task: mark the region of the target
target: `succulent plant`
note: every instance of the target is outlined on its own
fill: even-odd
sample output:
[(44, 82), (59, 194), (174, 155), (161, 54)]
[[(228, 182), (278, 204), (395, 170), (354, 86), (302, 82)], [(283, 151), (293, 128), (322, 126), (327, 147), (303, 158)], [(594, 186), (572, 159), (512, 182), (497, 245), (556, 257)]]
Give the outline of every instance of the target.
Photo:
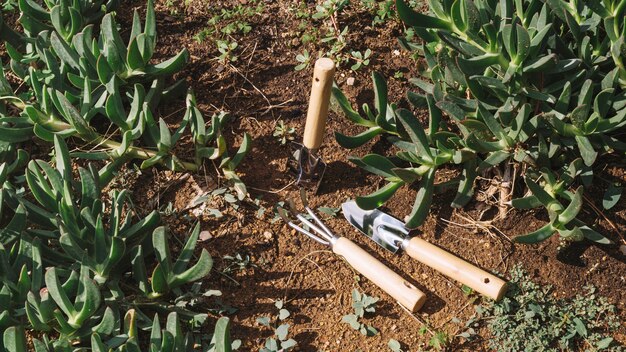
[(347, 117), (356, 124), (368, 128), (367, 130), (355, 136), (346, 136), (338, 132), (334, 132), (337, 141), (342, 147), (351, 149), (361, 146), (376, 136), (383, 133), (392, 134), (397, 134), (397, 129), (395, 123), (395, 105), (387, 102), (387, 85), (381, 74), (374, 72), (372, 78), (374, 87), (375, 99), (374, 105), (376, 110), (375, 116), (368, 104), (364, 104), (362, 108), (367, 118), (363, 118), (358, 112), (353, 109), (348, 100), (338, 87), (334, 86), (332, 89), (333, 96)]
[[(245, 187), (234, 171), (250, 147), (250, 137), (245, 134), (238, 152), (230, 157), (222, 131), (227, 119), (226, 114), (216, 114), (207, 125), (190, 90), (187, 95), (187, 110), (181, 122), (173, 131), (164, 120), (156, 118), (160, 103), (186, 92), (184, 81), (179, 81), (168, 87), (164, 84), (187, 63), (187, 50), (160, 64), (151, 64), (156, 42), (156, 24), (153, 2), (149, 0), (144, 25), (135, 11), (128, 44), (123, 42), (113, 13), (108, 12), (117, 4), (117, 0), (46, 0), (43, 6), (31, 0), (20, 0), (22, 34), (0, 22), (0, 38), (6, 42), (10, 70), (24, 81), (24, 89), (13, 90), (4, 75), (0, 82), (0, 330), (2, 351), (71, 352), (80, 350), (107, 351), (188, 351), (200, 344), (208, 345), (210, 336), (196, 330), (207, 319), (207, 314), (190, 311), (196, 306), (178, 300), (182, 296), (197, 301), (202, 292), (198, 281), (209, 273), (213, 262), (205, 249), (191, 266), (200, 226), (195, 228), (177, 259), (171, 258), (165, 227), (159, 227), (159, 214), (156, 210), (141, 218), (134, 210), (127, 191), (114, 189), (108, 196), (102, 193), (121, 166), (131, 159), (141, 159), (143, 168), (160, 164), (175, 170), (196, 171), (207, 160), (219, 160), (225, 178), (233, 181), (241, 199), (247, 195)], [(31, 159), (22, 147), (34, 137), (53, 144), (53, 162)], [(171, 151), (189, 127), (196, 150), (193, 162), (181, 161)], [(230, 350), (228, 318), (218, 320), (212, 346)], [(158, 261), (150, 279), (132, 281), (133, 269), (154, 257)], [(81, 140), (93, 148), (70, 153), (66, 142)], [(105, 161), (100, 169), (93, 163), (73, 165), (72, 157)], [(146, 315), (156, 313), (168, 315), (163, 330), (158, 315), (153, 320)], [(145, 338), (137, 335), (144, 330), (151, 331)]]
[[(237, 155), (230, 160), (227, 156), (227, 145), (220, 133), (227, 116), (219, 113), (208, 130), (191, 92), (187, 95), (187, 110), (179, 126), (172, 131), (165, 120), (155, 117), (160, 103), (184, 94), (186, 90), (184, 79), (169, 86), (165, 85), (166, 80), (185, 66), (189, 56), (186, 49), (181, 50), (177, 55), (159, 64), (151, 64), (157, 38), (153, 1), (148, 1), (144, 25), (135, 10), (128, 45), (123, 42), (113, 13), (103, 14), (99, 28), (84, 23), (68, 37), (53, 27), (34, 32), (25, 31), (29, 45), (18, 48), (7, 42), (11, 70), (28, 84), (30, 90), (15, 97), (7, 81), (0, 81), (0, 99), (21, 111), (18, 117), (0, 116), (0, 131), (11, 132), (0, 134), (0, 143), (22, 143), (35, 136), (51, 143), (55, 135), (79, 138), (94, 147), (86, 152), (75, 152), (73, 156), (91, 159), (141, 159), (144, 168), (159, 164), (174, 170), (196, 171), (206, 159), (222, 158), (224, 177), (234, 182), (241, 195), (246, 196), (245, 187), (234, 171), (249, 147), (250, 138), (247, 134)], [(194, 162), (181, 160), (171, 152), (190, 124), (196, 147)], [(103, 128), (100, 121), (102, 116), (109, 123)], [(0, 39), (9, 40), (0, 30)], [(82, 6), (78, 1), (70, 6)], [(29, 1), (31, 7), (37, 5)]]
[[(429, 211), (432, 195), (438, 186), (435, 182), (437, 168), (445, 164), (462, 164), (462, 175), (448, 183), (458, 183), (457, 195), (452, 205), (461, 208), (471, 199), (476, 177), (487, 172), (510, 174), (512, 164), (522, 164), (534, 206), (545, 206), (552, 220), (540, 232), (517, 238), (522, 242), (541, 241), (557, 231), (563, 239), (576, 240), (586, 238), (602, 243), (610, 242), (575, 218), (582, 205), (582, 189), (570, 190), (579, 179), (587, 186), (592, 180), (594, 163), (601, 154), (626, 152), (626, 145), (618, 136), (626, 125), (626, 83), (623, 62), (626, 30), (624, 1), (589, 2), (552, 0), (429, 1), (431, 14), (416, 13), (402, 0), (396, 0), (399, 17), (425, 41), (421, 45), (400, 40), (407, 49), (416, 51), (424, 57), (428, 68), (421, 73), (425, 79), (410, 79), (420, 92), (409, 92), (407, 98), (416, 107), (429, 109), (428, 129), (408, 110), (395, 108), (389, 105), (381, 76), (374, 74), (375, 103), (379, 115), (373, 116), (366, 104), (363, 109), (368, 118), (362, 118), (338, 89), (333, 92), (342, 109), (350, 120), (369, 129), (355, 138), (336, 134), (339, 144), (348, 148), (357, 147), (379, 134), (385, 134), (400, 151), (393, 157), (374, 155), (349, 159), (357, 165), (386, 179), (388, 184), (371, 195), (357, 198), (357, 204), (368, 209), (379, 206), (391, 197), (401, 186), (418, 182), (416, 201), (407, 223), (409, 227), (421, 226)], [(545, 176), (544, 186), (539, 186), (530, 176), (539, 173), (546, 175), (574, 163), (576, 171), (558, 193), (543, 192), (544, 187), (552, 187), (556, 181)], [(502, 203), (518, 205), (523, 202), (502, 199)], [(563, 207), (557, 196), (570, 203)]]
[(98, 1), (86, 0), (73, 1), (65, 0), (48, 0), (43, 2), (45, 8), (38, 3), (32, 0), (21, 0), (18, 2), (21, 15), (20, 20), (26, 34), (30, 36), (39, 33), (44, 30), (54, 29), (66, 39), (71, 39), (80, 29), (86, 25), (94, 23), (104, 15), (103, 7), (108, 12), (113, 11), (119, 4), (119, 0), (96, 0)]
[(144, 261), (146, 257), (142, 246), (137, 247), (132, 259), (134, 276), (139, 285), (140, 290), (149, 298), (157, 298), (183, 285), (200, 279), (206, 276), (210, 272), (213, 263), (211, 258), (207, 251), (203, 249), (197, 262), (192, 267), (188, 268), (187, 267), (192, 256), (199, 237), (200, 228), (198, 223), (194, 228), (179, 256), (173, 263), (172, 260), (167, 239), (167, 230), (163, 227), (159, 227), (155, 229), (152, 235), (152, 244), (157, 261), (157, 265), (153, 270), (149, 281), (147, 273), (146, 266)]

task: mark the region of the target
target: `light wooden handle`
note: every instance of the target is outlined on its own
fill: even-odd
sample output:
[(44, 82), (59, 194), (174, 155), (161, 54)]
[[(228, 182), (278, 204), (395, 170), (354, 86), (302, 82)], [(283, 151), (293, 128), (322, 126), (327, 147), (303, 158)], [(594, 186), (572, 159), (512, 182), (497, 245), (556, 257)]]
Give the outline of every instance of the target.
[(344, 257), (353, 268), (373, 282), (409, 310), (414, 312), (420, 309), (426, 300), (426, 295), (421, 291), (410, 283), (405, 280), (382, 263), (348, 239), (341, 237), (333, 245), (333, 252)]
[(324, 133), (328, 111), (335, 67), (334, 62), (328, 58), (320, 58), (315, 62), (313, 79), (305, 128), (303, 141), (303, 145), (309, 149), (317, 149), (320, 147)]
[(455, 280), (460, 282), (478, 292), (495, 300), (500, 300), (506, 291), (506, 282), (499, 278), (442, 249), (428, 242), (414, 236), (409, 242), (405, 250), (408, 255), (422, 263), (442, 273)]

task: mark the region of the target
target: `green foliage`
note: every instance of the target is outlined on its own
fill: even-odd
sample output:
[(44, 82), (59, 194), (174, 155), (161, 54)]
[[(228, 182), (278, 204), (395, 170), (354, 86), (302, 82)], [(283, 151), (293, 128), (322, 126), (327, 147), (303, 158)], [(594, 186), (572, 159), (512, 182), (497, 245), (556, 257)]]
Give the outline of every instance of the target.
[[(0, 128), (7, 133), (0, 134), (0, 144), (25, 142), (34, 136), (51, 143), (55, 136), (80, 138), (92, 148), (86, 152), (76, 152), (71, 155), (88, 159), (141, 159), (143, 169), (158, 164), (174, 170), (196, 170), (202, 166), (204, 160), (222, 158), (224, 176), (238, 184), (242, 193), (245, 189), (234, 172), (234, 159), (228, 158), (226, 142), (220, 133), (227, 120), (224, 113), (214, 115), (208, 128), (191, 92), (187, 93), (186, 112), (180, 124), (173, 131), (165, 120), (155, 118), (160, 105), (186, 93), (185, 80), (178, 81), (170, 86), (165, 85), (170, 77), (184, 68), (190, 56), (185, 48), (175, 56), (157, 64), (152, 63), (157, 42), (156, 23), (153, 2), (148, 0), (145, 22), (141, 20), (136, 10), (134, 14), (128, 43), (124, 42), (113, 13), (101, 13), (100, 26), (87, 25), (86, 20), (80, 20), (67, 34), (55, 26), (36, 32), (27, 30), (28, 22), (20, 22), (27, 35), (21, 40), (31, 43), (23, 48), (13, 45), (9, 34), (0, 33), (0, 37), (7, 42), (11, 71), (25, 82), (29, 89), (18, 96), (13, 96), (13, 91), (6, 81), (1, 82), (0, 99), (21, 111), (19, 116), (0, 116)], [(183, 161), (172, 152), (190, 124), (195, 148), (194, 162)], [(60, 1), (61, 12), (79, 13), (81, 2)], [(22, 17), (32, 16), (37, 5), (29, 0), (23, 0)], [(249, 136), (244, 136), (244, 142), (249, 142)]]
[(262, 317), (257, 319), (257, 322), (264, 326), (274, 328), (274, 336), (266, 339), (264, 347), (260, 349), (260, 352), (270, 352), (291, 351), (298, 344), (293, 338), (288, 338), (290, 324), (282, 322), (291, 316), (290, 312), (285, 308), (282, 299), (275, 302), (275, 307), (279, 310), (278, 315), (273, 318), (271, 317)]
[[(185, 93), (184, 81), (180, 81), (169, 87), (164, 84), (187, 63), (187, 50), (161, 63), (152, 64), (156, 41), (156, 19), (152, 1), (148, 1), (145, 22), (135, 11), (127, 44), (120, 39), (126, 31), (118, 26), (111, 10), (116, 1), (44, 1), (45, 8), (30, 0), (19, 0), (21, 33), (1, 24), (0, 36), (6, 43), (10, 71), (23, 81), (16, 97), (4, 74), (0, 82), (0, 250), (0, 322), (2, 351), (26, 351), (28, 347), (38, 352), (92, 350), (97, 351), (185, 351), (202, 346), (203, 350), (232, 350), (227, 320), (219, 319), (213, 337), (198, 329), (207, 321), (208, 313), (198, 313), (199, 298), (219, 294), (214, 290), (202, 290), (199, 281), (209, 274), (213, 262), (206, 249), (195, 252), (200, 226), (195, 227), (177, 257), (170, 254), (167, 230), (161, 226), (157, 210), (141, 217), (135, 210), (126, 190), (113, 190), (108, 195), (103, 193), (121, 166), (131, 159), (143, 159), (142, 168), (160, 164), (175, 170), (197, 170), (206, 159), (218, 161), (225, 178), (232, 181), (240, 199), (248, 193), (234, 171), (250, 148), (250, 137), (245, 134), (238, 152), (229, 156), (222, 130), (228, 115), (214, 114), (210, 126), (206, 123), (191, 92), (187, 93), (186, 114), (173, 132), (165, 121), (154, 118), (160, 103)], [(19, 147), (37, 137), (52, 144), (53, 161), (33, 160)], [(195, 151), (193, 163), (179, 160), (171, 151), (188, 128)], [(69, 137), (82, 140), (88, 147), (71, 153), (66, 142)], [(105, 162), (77, 165), (72, 163), (72, 156)], [(167, 317), (165, 329), (157, 313)], [(27, 347), (25, 333), (31, 338)], [(148, 280), (147, 269), (153, 270)]]
[(281, 145), (285, 145), (288, 141), (290, 141), (294, 140), (295, 128), (293, 127), (286, 127), (283, 120), (279, 120), (276, 125), (274, 131), (273, 136), (277, 138), (281, 144)]
[[(333, 59), (337, 67), (350, 63), (350, 69), (356, 71), (364, 66), (368, 66), (372, 58), (373, 53), (371, 49), (357, 50), (347, 38), (351, 33), (348, 26), (341, 25), (343, 19), (350, 15), (347, 9), (360, 10), (364, 9), (371, 10), (371, 6), (378, 6), (368, 3), (360, 4), (355, 1), (345, 0), (325, 0), (315, 5), (314, 9), (307, 6), (306, 2), (299, 2), (297, 7), (292, 7), (291, 10), (300, 22), (296, 31), (290, 33), (294, 38), (291, 45), (306, 44), (313, 44), (317, 46), (318, 57), (328, 57)], [(297, 65), (294, 70), (299, 71), (308, 67), (311, 61), (312, 56), (306, 48), (303, 53), (296, 56)], [(383, 11), (383, 3), (380, 3), (381, 9), (379, 15), (385, 18), (393, 13)], [(377, 16), (374, 21), (385, 21)]]
[(614, 207), (617, 203), (621, 197), (623, 190), (621, 186), (617, 183), (610, 183), (604, 195), (602, 204), (604, 209), (608, 210)]
[(449, 337), (446, 332), (440, 331), (436, 331), (433, 335), (429, 340), (428, 345), (433, 348), (437, 350), (443, 350), (449, 343)]
[(309, 50), (304, 50), (302, 54), (298, 54), (296, 57), (296, 61), (300, 63), (294, 67), (294, 70), (298, 71), (302, 70), (306, 68), (310, 65), (311, 59), (310, 55), (308, 51)]
[(400, 342), (394, 339), (390, 339), (388, 342), (388, 346), (391, 351), (396, 352), (403, 352), (403, 350)]
[(573, 189), (579, 181), (588, 186), (593, 178), (593, 165), (601, 154), (626, 152), (626, 145), (618, 137), (626, 125), (626, 76), (620, 52), (624, 50), (625, 8), (616, 1), (606, 1), (596, 5), (580, 2), (522, 0), (486, 1), (429, 1), (431, 14), (416, 13), (402, 0), (396, 1), (398, 15), (425, 43), (417, 45), (401, 38), (401, 44), (424, 57), (428, 67), (422, 74), (425, 79), (410, 79), (420, 92), (409, 92), (407, 98), (415, 107), (428, 109), (427, 129), (409, 110), (395, 108), (394, 104), (388, 102), (384, 80), (375, 73), (374, 82), (376, 113), (364, 104), (362, 117), (336, 87), (332, 92), (347, 117), (368, 130), (355, 136), (336, 135), (338, 143), (348, 149), (360, 146), (384, 133), (399, 151), (392, 157), (373, 155), (350, 159), (357, 165), (386, 179), (388, 184), (371, 195), (357, 198), (357, 204), (366, 209), (378, 208), (402, 186), (417, 183), (418, 193), (406, 226), (413, 228), (421, 225), (427, 217), (432, 196), (438, 186), (435, 182), (438, 168), (447, 164), (460, 165), (463, 175), (445, 184), (458, 183), (458, 189), (452, 207), (462, 207), (472, 199), (476, 177), (491, 172), (506, 174), (513, 164), (520, 164), (530, 195), (509, 203), (514, 206), (532, 208), (543, 205), (550, 216), (550, 223), (538, 231), (515, 239), (521, 242), (538, 242), (557, 232), (566, 240), (588, 239), (601, 243), (610, 242), (576, 218), (582, 206), (582, 188)]
[[(3, 338), (14, 346), (13, 350), (26, 351), (19, 345), (25, 329), (38, 338), (33, 340), (37, 351), (65, 350), (64, 348), (84, 346), (119, 350), (140, 351), (136, 330), (152, 328), (150, 342), (156, 345), (150, 350), (169, 351), (188, 350), (192, 344), (201, 342), (201, 335), (191, 334), (206, 318), (206, 314), (188, 310), (189, 300), (206, 294), (197, 289), (187, 293), (183, 286), (201, 279), (211, 271), (212, 260), (207, 251), (202, 250), (197, 260), (193, 259), (200, 229), (197, 224), (176, 259), (172, 258), (165, 228), (157, 226), (160, 218), (155, 210), (143, 218), (137, 218), (125, 192), (112, 191), (106, 207), (101, 190), (111, 178), (115, 165), (111, 163), (98, 170), (92, 164), (85, 168), (77, 167), (78, 179), (74, 176), (67, 146), (59, 136), (54, 136), (55, 166), (40, 160), (31, 160), (25, 173), (25, 178), (34, 202), (15, 189), (4, 185), (2, 194), (7, 197), (5, 204), (13, 211), (13, 219), (0, 230), (0, 327), (8, 331)], [(170, 312), (165, 330), (161, 331), (158, 318), (151, 322), (146, 312)], [(151, 280), (147, 279), (145, 262), (152, 263), (155, 258), (157, 264), (152, 273)], [(184, 337), (176, 314), (184, 316), (189, 334)], [(126, 278), (132, 274), (137, 284), (133, 286)], [(7, 170), (6, 164), (2, 164), (0, 170)]]
[(355, 71), (359, 70), (362, 66), (367, 66), (369, 65), (372, 52), (370, 49), (366, 49), (366, 50), (363, 54), (359, 51), (352, 51), (351, 54), (352, 60), (356, 61), (354, 62), (356, 63), (351, 66), (351, 70)]
[(29, 0), (20, 0), (18, 3), (21, 14), (20, 21), (26, 35), (32, 38), (36, 37), (40, 32), (54, 29), (60, 35), (68, 41), (84, 27), (91, 24), (94, 24), (104, 16), (104, 14), (115, 10), (119, 4), (119, 0), (96, 0), (98, 1), (84, 0), (73, 1), (65, 0), (47, 0), (42, 2), (45, 8), (35, 1)]
[(359, 331), (366, 336), (374, 336), (379, 332), (373, 326), (362, 323), (360, 319), (364, 318), (366, 313), (374, 313), (376, 304), (379, 299), (378, 297), (372, 297), (360, 292), (356, 288), (352, 292), (352, 299), (353, 301), (352, 306), (354, 310), (354, 314), (350, 314), (342, 316), (342, 322), (349, 324), (353, 329)]
[(206, 27), (196, 34), (194, 38), (197, 42), (201, 43), (208, 40), (215, 45), (219, 53), (217, 59), (223, 63), (227, 63), (234, 62), (238, 60), (237, 48), (239, 47), (236, 37), (240, 36), (244, 36), (252, 31), (252, 24), (248, 22), (254, 17), (262, 13), (264, 9), (264, 4), (258, 0), (254, 0), (243, 4), (208, 7), (212, 16), (209, 20)]
[(186, 242), (178, 258), (173, 262), (170, 254), (167, 230), (163, 227), (159, 227), (155, 229), (152, 235), (152, 245), (157, 262), (153, 270), (149, 281), (145, 261), (144, 249), (141, 245), (137, 247), (132, 256), (133, 275), (139, 286), (141, 292), (149, 298), (158, 298), (169, 293), (170, 291), (179, 292), (178, 287), (199, 280), (208, 275), (212, 267), (213, 261), (206, 249), (203, 249), (200, 256), (194, 265), (188, 268), (190, 260), (193, 255), (200, 231), (199, 223), (197, 224)]
[(490, 349), (501, 351), (551, 351), (570, 350), (593, 351), (621, 351), (622, 349), (609, 334), (619, 328), (620, 320), (615, 307), (608, 303), (607, 299), (598, 295), (593, 287), (584, 287), (584, 293), (571, 298), (559, 299), (555, 297), (550, 286), (541, 286), (531, 281), (528, 274), (518, 265), (511, 269), (510, 288), (505, 298), (499, 302), (489, 301), (475, 307), (477, 313), (465, 325), (467, 330), (459, 336), (469, 339), (475, 338), (475, 325), (483, 320), (492, 337), (488, 341)]
[(372, 21), (372, 26), (381, 25), (387, 21), (395, 18), (396, 15), (394, 9), (394, 5), (395, 5), (393, 0), (361, 0), (361, 2), (366, 9), (375, 15), (374, 19)]
[(14, 11), (18, 8), (18, 4), (17, 1), (13, 0), (4, 0), (0, 5), (1, 10), (9, 13)]

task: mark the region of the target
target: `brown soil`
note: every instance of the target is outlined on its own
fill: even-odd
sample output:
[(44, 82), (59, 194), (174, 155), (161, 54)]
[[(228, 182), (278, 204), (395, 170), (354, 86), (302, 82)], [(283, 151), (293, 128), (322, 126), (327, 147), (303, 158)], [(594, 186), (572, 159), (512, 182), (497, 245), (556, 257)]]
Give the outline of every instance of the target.
[[(218, 110), (228, 111), (233, 115), (232, 130), (226, 131), (230, 145), (238, 145), (244, 130), (253, 136), (254, 146), (239, 169), (253, 199), (260, 198), (260, 204), (268, 210), (258, 219), (253, 203), (245, 203), (236, 211), (225, 204), (212, 204), (226, 213), (224, 218), (202, 217), (202, 228), (212, 235), (203, 244), (215, 258), (215, 270), (205, 283), (206, 287), (223, 291), (221, 302), (237, 309), (233, 315), (232, 337), (243, 340), (242, 351), (258, 350), (272, 331), (256, 322), (257, 318), (276, 314), (275, 301), (283, 298), (290, 312), (291, 333), (301, 351), (384, 351), (390, 338), (401, 341), (407, 350), (420, 350), (430, 337), (417, 332), (425, 323), (452, 336), (460, 331), (451, 318), (468, 319), (474, 308), (458, 284), (406, 256), (394, 256), (365, 239), (340, 216), (326, 221), (337, 234), (351, 239), (428, 294), (428, 302), (415, 318), (405, 312), (382, 291), (367, 280), (361, 280), (347, 264), (319, 244), (292, 231), (280, 221), (273, 221), (273, 206), (278, 202), (298, 195), (284, 166), (290, 150), (271, 135), (279, 118), (302, 134), (312, 69), (294, 71), (295, 56), (307, 47), (292, 44), (297, 21), (288, 8), (298, 2), (289, 0), (266, 1), (263, 13), (251, 19), (252, 33), (238, 39), (242, 54), (232, 65), (222, 65), (215, 59), (218, 54), (212, 41), (197, 42), (192, 38), (206, 26), (209, 16), (208, 6), (218, 6), (232, 1), (205, 1), (192, 0), (186, 10), (180, 3), (168, 8), (163, 0), (158, 2), (159, 56), (172, 55), (183, 47), (190, 49), (192, 62), (182, 74), (194, 89), (201, 108), (207, 116)], [(488, 220), (494, 209), (485, 203), (473, 202), (460, 212), (449, 207), (454, 195), (453, 190), (436, 196), (430, 217), (415, 234), (487, 270), (504, 273), (516, 263), (521, 263), (537, 282), (554, 285), (554, 294), (560, 297), (572, 297), (585, 285), (594, 285), (617, 306), (624, 318), (626, 258), (616, 246), (598, 246), (585, 242), (570, 244), (560, 251), (557, 236), (537, 246), (512, 245), (508, 238), (543, 226), (548, 216), (543, 213), (510, 211), (504, 219), (493, 222), (488, 229), (476, 227), (476, 220)], [(402, 33), (401, 24), (389, 20), (383, 27), (371, 28), (371, 14), (349, 10), (340, 23), (350, 25), (349, 46), (356, 50), (373, 49), (372, 63), (355, 73), (343, 66), (336, 75), (337, 83), (355, 105), (373, 101), (370, 73), (376, 69), (389, 78), (390, 99), (405, 105), (406, 79), (391, 78), (398, 70), (407, 78), (416, 76), (416, 63), (399, 48), (395, 38)], [(331, 111), (321, 154), (328, 166), (319, 194), (309, 196), (312, 206), (340, 207), (342, 201), (374, 191), (384, 181), (361, 170), (347, 161), (349, 155), (361, 156), (371, 152), (383, 153), (390, 146), (382, 139), (351, 151), (341, 148), (334, 140), (334, 130), (353, 135), (362, 130), (347, 122), (341, 112)], [(210, 165), (206, 171), (190, 177), (165, 171), (144, 171), (139, 177), (124, 179), (125, 186), (134, 189), (134, 199), (139, 209), (146, 212), (172, 203), (174, 212), (165, 219), (175, 234), (183, 236), (193, 223), (193, 211), (186, 208), (204, 187), (221, 183)], [(584, 220), (619, 244), (623, 244), (626, 227), (626, 196), (612, 211), (599, 215), (591, 205), (600, 206), (602, 189), (593, 189), (584, 208)], [(341, 321), (342, 316), (352, 312), (350, 293), (354, 287), (381, 298), (376, 313), (365, 321), (380, 330), (377, 336), (366, 338)], [(411, 211), (415, 189), (402, 189), (386, 206), (389, 212), (401, 218)], [(223, 255), (248, 254), (257, 266), (232, 274), (232, 279), (218, 273), (228, 264)], [(604, 177), (626, 181), (622, 160), (607, 160)], [(483, 339), (469, 345), (461, 338), (453, 338), (452, 350), (485, 350)], [(180, 104), (161, 112), (173, 124), (181, 117)], [(625, 327), (615, 337), (626, 343)], [(441, 177), (452, 177), (458, 172), (451, 169)], [(349, 77), (356, 78), (353, 87), (345, 83)], [(142, 11), (143, 1), (131, 4)], [(130, 11), (123, 11), (122, 18), (130, 17)]]

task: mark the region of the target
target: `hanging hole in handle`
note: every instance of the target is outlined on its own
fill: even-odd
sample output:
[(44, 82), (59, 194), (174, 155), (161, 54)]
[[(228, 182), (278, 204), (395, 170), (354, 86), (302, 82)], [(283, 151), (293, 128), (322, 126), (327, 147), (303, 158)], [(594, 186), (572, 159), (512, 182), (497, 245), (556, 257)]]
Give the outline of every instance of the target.
[(485, 284), (488, 284), (490, 282), (489, 278), (485, 278), (484, 281)]
[(415, 289), (415, 286), (414, 286), (410, 283), (406, 281), (403, 281), (403, 283), (406, 287), (411, 289)]
[(315, 82), (319, 82), (320, 81), (318, 77), (315, 77)]

